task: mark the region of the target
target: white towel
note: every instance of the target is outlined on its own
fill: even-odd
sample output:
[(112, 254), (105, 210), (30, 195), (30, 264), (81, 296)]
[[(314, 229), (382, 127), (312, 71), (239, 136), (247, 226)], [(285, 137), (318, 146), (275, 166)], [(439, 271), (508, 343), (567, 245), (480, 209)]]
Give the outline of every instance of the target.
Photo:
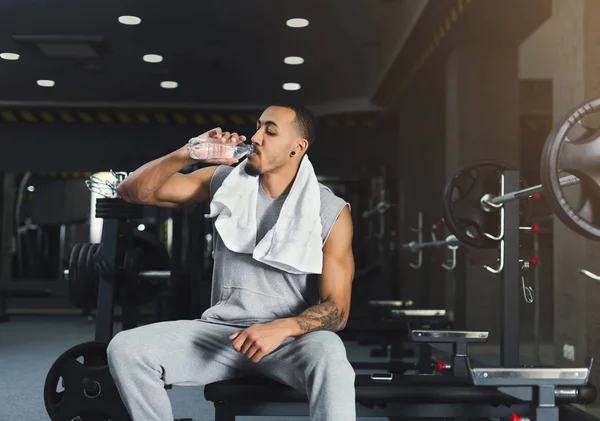
[(245, 173), (246, 159), (241, 163), (227, 176), (210, 203), (210, 213), (204, 216), (212, 218), (216, 216), (215, 227), (227, 248), (235, 252), (251, 254), (255, 260), (290, 273), (298, 274), (309, 273), (321, 274), (322, 268), (322, 227), (320, 217), (320, 191), (318, 181), (312, 165), (306, 154), (302, 160), (298, 172), (291, 189), (283, 204), (280, 214), (273, 228), (269, 230), (260, 242), (256, 245), (257, 228), (256, 211), (259, 183), (259, 177), (254, 177)]

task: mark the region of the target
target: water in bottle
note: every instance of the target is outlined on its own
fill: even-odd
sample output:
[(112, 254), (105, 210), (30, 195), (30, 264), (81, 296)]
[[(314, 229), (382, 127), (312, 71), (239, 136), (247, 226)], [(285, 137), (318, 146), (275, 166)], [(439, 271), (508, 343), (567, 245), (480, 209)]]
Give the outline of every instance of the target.
[(196, 137), (189, 140), (188, 149), (191, 158), (198, 160), (223, 159), (240, 159), (245, 156), (251, 154), (253, 150), (253, 145), (242, 143), (236, 145), (232, 144), (225, 144), (218, 140), (204, 137)]

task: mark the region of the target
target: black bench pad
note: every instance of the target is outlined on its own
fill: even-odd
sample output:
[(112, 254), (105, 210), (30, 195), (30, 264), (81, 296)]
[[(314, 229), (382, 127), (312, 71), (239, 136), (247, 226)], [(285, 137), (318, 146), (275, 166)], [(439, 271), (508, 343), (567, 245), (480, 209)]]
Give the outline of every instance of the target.
[[(396, 376), (391, 382), (373, 381), (369, 375), (357, 375), (355, 383), (356, 401), (363, 403), (377, 403), (381, 402), (410, 403), (483, 403), (497, 405), (518, 403), (522, 401), (505, 394), (492, 387), (481, 387), (473, 386), (468, 378), (458, 378), (434, 375)], [(241, 403), (272, 402), (307, 402), (306, 395), (286, 385), (270, 380), (259, 377), (254, 378), (248, 377), (217, 382), (205, 386), (204, 393), (206, 400), (214, 402)], [(594, 402), (596, 398), (596, 387), (591, 385), (581, 387), (577, 387), (578, 392), (577, 396), (559, 395), (556, 400), (558, 404), (578, 403), (585, 404)], [(573, 386), (563, 388), (572, 390)]]

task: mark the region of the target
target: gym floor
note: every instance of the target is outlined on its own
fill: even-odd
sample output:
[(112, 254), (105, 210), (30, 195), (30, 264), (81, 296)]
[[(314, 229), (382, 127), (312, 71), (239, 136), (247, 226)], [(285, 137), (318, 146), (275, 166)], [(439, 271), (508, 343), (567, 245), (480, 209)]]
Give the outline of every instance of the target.
[[(80, 343), (92, 340), (94, 335), (94, 322), (82, 317), (52, 317), (12, 316), (10, 322), (0, 324), (0, 421), (38, 421), (48, 419), (43, 400), (43, 388), (47, 372), (58, 356), (71, 347)], [(212, 403), (205, 401), (202, 387), (175, 387), (169, 391), (175, 418), (191, 418), (195, 421), (211, 421), (215, 418)], [(490, 364), (497, 364), (499, 352), (498, 346), (490, 344), (469, 347), (469, 354), (476, 360)], [(380, 361), (383, 359), (370, 357), (370, 347), (350, 342), (346, 344), (350, 361)], [(545, 344), (540, 347), (541, 364), (553, 364), (553, 344)], [(522, 345), (521, 352), (524, 364), (533, 364), (534, 348), (529, 345)], [(271, 420), (274, 418), (241, 417), (240, 420)], [(298, 421), (309, 419), (288, 417), (285, 421)], [(117, 322), (115, 333), (119, 330)]]

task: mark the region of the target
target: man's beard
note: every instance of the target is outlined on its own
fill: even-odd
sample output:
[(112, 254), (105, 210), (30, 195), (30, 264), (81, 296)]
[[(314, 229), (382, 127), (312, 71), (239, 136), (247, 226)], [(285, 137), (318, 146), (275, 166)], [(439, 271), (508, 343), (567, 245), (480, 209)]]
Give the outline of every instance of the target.
[(245, 172), (249, 175), (255, 177), (259, 176), (260, 174), (260, 172), (257, 167), (256, 167), (252, 164), (248, 162), (244, 168)]

